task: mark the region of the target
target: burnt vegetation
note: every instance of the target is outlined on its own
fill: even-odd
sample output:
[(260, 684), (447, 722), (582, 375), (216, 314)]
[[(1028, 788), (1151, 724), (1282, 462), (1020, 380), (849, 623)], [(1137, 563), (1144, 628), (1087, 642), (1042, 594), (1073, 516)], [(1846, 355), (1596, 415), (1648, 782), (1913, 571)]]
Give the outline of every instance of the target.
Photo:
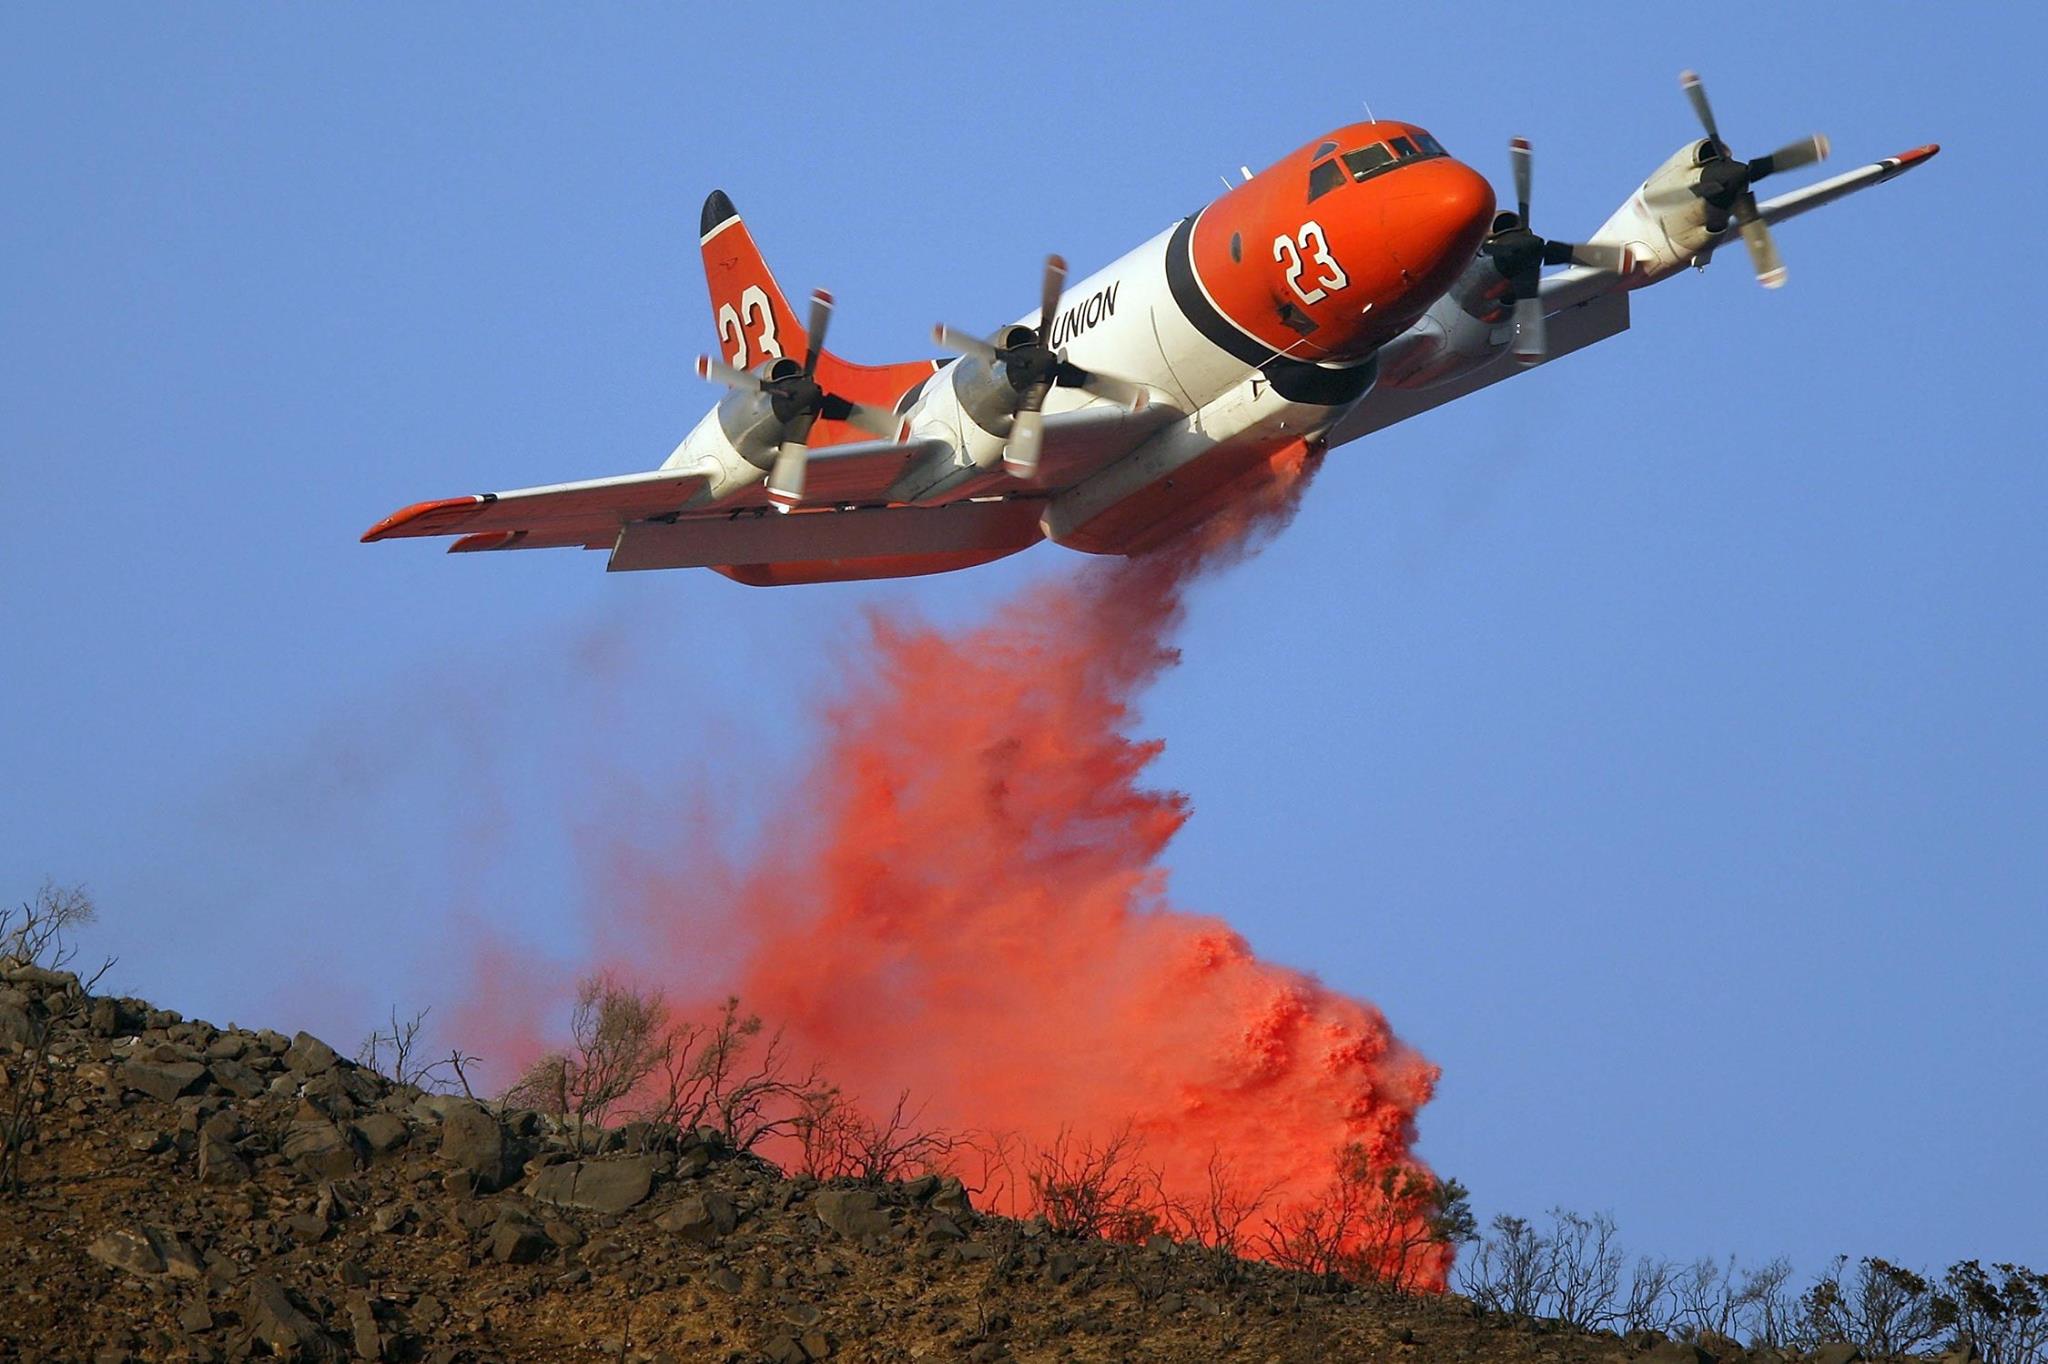
[[(2048, 1277), (2018, 1264), (1963, 1262), (1931, 1275), (1883, 1259), (1840, 1260), (1803, 1282), (1785, 1261), (1669, 1260), (1626, 1252), (1612, 1217), (1555, 1209), (1539, 1222), (1501, 1215), (1480, 1231), (1462, 1185), (1344, 1148), (1315, 1195), (1281, 1200), (1217, 1153), (1197, 1178), (1168, 1180), (1137, 1133), (1060, 1131), (1048, 1142), (934, 1127), (908, 1092), (869, 1105), (792, 1056), (780, 1035), (732, 999), (698, 1018), (601, 974), (581, 983), (562, 1048), (538, 1059), (496, 1100), (473, 1094), (478, 1057), (429, 1045), (428, 1014), (394, 1011), (349, 1061), (310, 1035), (224, 1029), (94, 989), (111, 962), (80, 976), (77, 938), (94, 916), (83, 890), (47, 886), (0, 919), (0, 1354), (10, 1358), (412, 1360), (601, 1358), (801, 1362), (825, 1359), (1486, 1359), (1528, 1364), (1849, 1364), (1857, 1358), (2024, 1364), (2048, 1361)], [(1457, 1251), (1452, 1293), (1417, 1292)]]

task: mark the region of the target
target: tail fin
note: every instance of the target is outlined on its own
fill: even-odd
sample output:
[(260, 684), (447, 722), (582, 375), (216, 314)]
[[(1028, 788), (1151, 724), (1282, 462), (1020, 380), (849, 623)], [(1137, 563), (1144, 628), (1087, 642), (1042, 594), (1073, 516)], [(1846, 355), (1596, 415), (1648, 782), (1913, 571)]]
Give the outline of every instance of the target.
[[(777, 284), (734, 204), (724, 191), (715, 189), (705, 201), (700, 222), (700, 241), (721, 357), (737, 368), (750, 369), (777, 355), (802, 360), (808, 340), (805, 322)], [(820, 358), (820, 377), (831, 391), (858, 402), (892, 407), (907, 390), (929, 377), (942, 362), (923, 361), (881, 366), (854, 365), (827, 351)]]
[(807, 340), (803, 322), (776, 283), (732, 201), (723, 190), (714, 190), (704, 204), (700, 226), (702, 251), (721, 354), (726, 361), (739, 369), (750, 369), (765, 359), (784, 355), (801, 360)]

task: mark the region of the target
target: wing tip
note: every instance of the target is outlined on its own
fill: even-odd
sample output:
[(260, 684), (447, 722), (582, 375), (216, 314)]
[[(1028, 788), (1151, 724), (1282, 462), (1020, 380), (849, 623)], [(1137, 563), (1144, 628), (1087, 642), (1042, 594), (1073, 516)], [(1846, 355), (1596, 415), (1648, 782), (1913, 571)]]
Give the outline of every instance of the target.
[(1902, 169), (1930, 159), (1941, 151), (1940, 143), (1929, 143), (1902, 153), (1894, 158)]
[(412, 504), (380, 520), (361, 535), (359, 543), (370, 543), (403, 535), (428, 535), (445, 533), (469, 513), (489, 499), (482, 495), (468, 495), (460, 497), (435, 499)]

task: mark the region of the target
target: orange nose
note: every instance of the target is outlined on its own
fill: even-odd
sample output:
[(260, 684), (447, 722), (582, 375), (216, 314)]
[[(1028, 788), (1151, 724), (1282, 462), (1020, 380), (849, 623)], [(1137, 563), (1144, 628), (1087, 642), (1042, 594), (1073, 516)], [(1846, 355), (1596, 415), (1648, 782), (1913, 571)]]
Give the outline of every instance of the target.
[(1441, 292), (1469, 262), (1489, 228), (1495, 209), (1495, 198), (1488, 180), (1469, 167), (1446, 157), (1417, 165), (1388, 178), (1389, 196), (1383, 207), (1383, 224), (1390, 249), (1409, 280), (1433, 293)]

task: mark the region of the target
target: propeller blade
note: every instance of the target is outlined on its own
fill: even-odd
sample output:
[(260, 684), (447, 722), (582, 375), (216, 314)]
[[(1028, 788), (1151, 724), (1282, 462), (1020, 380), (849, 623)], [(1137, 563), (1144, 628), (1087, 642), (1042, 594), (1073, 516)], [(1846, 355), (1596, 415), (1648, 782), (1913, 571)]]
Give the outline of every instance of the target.
[(1794, 169), (1826, 159), (1831, 149), (1829, 141), (1823, 133), (1814, 135), (1786, 145), (1767, 155), (1750, 162), (1750, 179), (1754, 181), (1779, 172)]
[(700, 355), (696, 363), (696, 372), (700, 378), (719, 383), (730, 388), (759, 392), (763, 383), (756, 375), (736, 368), (720, 360)]
[(802, 501), (809, 447), (800, 440), (786, 440), (779, 446), (767, 482), (767, 495), (778, 510), (785, 512)]
[(1039, 330), (1042, 342), (1049, 343), (1053, 321), (1064, 286), (1067, 270), (1066, 261), (1057, 254), (1048, 256), (1043, 277)]
[(890, 440), (900, 439), (905, 423), (904, 418), (889, 409), (856, 403), (846, 403), (844, 416), (837, 418), (881, 439)]
[(997, 358), (998, 353), (993, 345), (983, 338), (959, 331), (944, 324), (938, 324), (933, 329), (933, 338), (936, 344), (955, 353), (993, 363)]
[(834, 307), (834, 301), (830, 293), (822, 289), (814, 290), (811, 298), (807, 328), (807, 344), (803, 370), (804, 376), (809, 377), (815, 374), (819, 357), (824, 348), (824, 342)]
[(1681, 73), (1680, 82), (1697, 116), (1710, 138), (1725, 149), (1725, 144), (1720, 135), (1700, 77), (1695, 71), (1687, 70)]
[(1512, 352), (1516, 362), (1525, 365), (1534, 365), (1544, 359), (1546, 342), (1544, 315), (1540, 296), (1532, 294), (1517, 297), (1514, 312), (1516, 331)]
[(1027, 407), (1017, 412), (1003, 456), (1005, 470), (1014, 477), (1028, 480), (1036, 475), (1043, 443), (1044, 425), (1043, 413), (1034, 408)]
[(1516, 137), (1511, 139), (1510, 152), (1516, 194), (1521, 222), (1526, 226), (1530, 221), (1532, 166), (1533, 161), (1531, 144), (1526, 138)]
[(1746, 194), (1738, 203), (1736, 215), (1740, 224), (1740, 232), (1747, 247), (1759, 282), (1765, 288), (1781, 288), (1786, 281), (1787, 272), (1768, 227), (1756, 212), (1754, 196)]
[(1094, 396), (1116, 403), (1135, 413), (1144, 410), (1149, 404), (1151, 394), (1149, 387), (1092, 371), (1076, 370), (1078, 377), (1071, 385)]

